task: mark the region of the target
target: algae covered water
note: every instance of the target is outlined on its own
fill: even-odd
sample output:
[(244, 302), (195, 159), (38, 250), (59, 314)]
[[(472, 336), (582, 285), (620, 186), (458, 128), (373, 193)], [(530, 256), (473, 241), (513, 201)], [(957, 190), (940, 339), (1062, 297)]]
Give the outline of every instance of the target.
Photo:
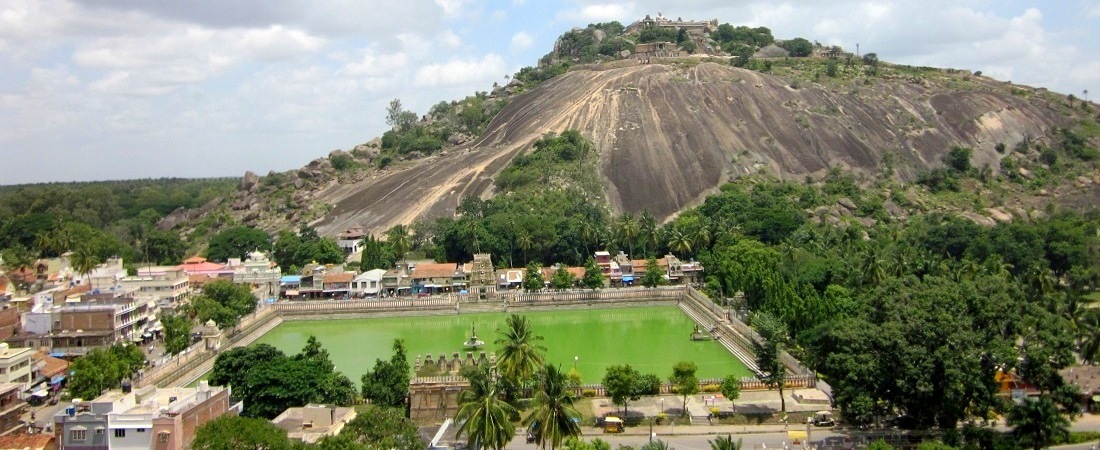
[[(521, 312), (530, 321), (535, 334), (543, 336), (548, 360), (568, 372), (575, 364), (585, 383), (595, 383), (602, 379), (608, 365), (629, 364), (643, 373), (652, 373), (665, 380), (671, 375), (673, 365), (679, 361), (693, 361), (698, 366), (698, 378), (720, 378), (728, 375), (749, 376), (751, 372), (721, 345), (713, 341), (691, 341), (690, 336), (695, 324), (675, 306), (658, 306)], [(362, 374), (373, 368), (376, 359), (390, 359), (393, 340), (399, 338), (405, 340), (410, 366), (418, 355), (433, 354), (433, 361), (443, 352), (449, 360), (455, 351), (465, 356), (463, 344), (470, 336), (472, 326), (485, 345), (481, 351), (496, 352), (497, 329), (505, 327), (506, 313), (457, 314), (459, 315), (379, 318), (286, 321), (260, 338), (257, 342), (269, 344), (289, 354), (298, 353), (310, 335), (315, 335), (329, 352), (337, 368), (358, 384)]]

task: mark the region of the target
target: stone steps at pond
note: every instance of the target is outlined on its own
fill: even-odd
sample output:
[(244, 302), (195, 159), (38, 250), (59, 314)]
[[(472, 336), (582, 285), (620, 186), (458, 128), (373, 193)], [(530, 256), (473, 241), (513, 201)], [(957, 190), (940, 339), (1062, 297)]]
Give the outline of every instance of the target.
[[(254, 330), (250, 331), (247, 335), (225, 347), (220, 351), (227, 351), (233, 348), (246, 346), (254, 342), (262, 336), (276, 327), (284, 321), (281, 317), (276, 317)], [(208, 359), (175, 380), (170, 384), (173, 386), (186, 386), (194, 382), (213, 369), (214, 364), (217, 356), (208, 358)]]
[[(724, 347), (732, 353), (748, 368), (755, 373), (759, 372), (759, 369), (752, 354), (733, 342), (730, 336), (726, 335), (722, 335), (716, 340)], [(703, 319), (695, 309), (688, 306), (685, 301), (679, 304), (680, 309), (697, 323), (702, 326), (707, 327), (709, 322)], [(712, 319), (709, 323), (713, 323)]]

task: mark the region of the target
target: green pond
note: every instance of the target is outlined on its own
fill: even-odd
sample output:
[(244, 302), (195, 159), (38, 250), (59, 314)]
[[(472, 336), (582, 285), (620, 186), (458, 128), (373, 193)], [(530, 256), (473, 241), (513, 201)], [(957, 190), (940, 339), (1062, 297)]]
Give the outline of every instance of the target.
[[(675, 362), (686, 360), (696, 362), (698, 378), (720, 378), (728, 375), (751, 376), (750, 370), (716, 341), (691, 341), (690, 336), (695, 323), (674, 306), (658, 306), (525, 312), (536, 335), (544, 336), (548, 360), (566, 370), (576, 366), (585, 382), (600, 382), (608, 365), (629, 364), (643, 373), (653, 373), (664, 379), (670, 375)], [(481, 351), (496, 352), (496, 330), (505, 326), (506, 313), (480, 313), (442, 316), (285, 321), (256, 342), (269, 344), (289, 354), (298, 353), (310, 335), (315, 335), (329, 352), (337, 368), (358, 384), (362, 374), (373, 368), (376, 359), (390, 359), (394, 338), (405, 340), (410, 365), (418, 355), (432, 354), (434, 359), (444, 352), (449, 360), (456, 350), (465, 356), (463, 344), (470, 336), (472, 326), (476, 326), (477, 334), (486, 344)]]

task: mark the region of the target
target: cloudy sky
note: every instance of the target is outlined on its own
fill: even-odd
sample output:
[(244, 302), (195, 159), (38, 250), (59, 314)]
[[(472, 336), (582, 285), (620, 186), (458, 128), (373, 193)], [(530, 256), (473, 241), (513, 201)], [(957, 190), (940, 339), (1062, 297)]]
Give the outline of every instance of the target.
[(394, 97), (421, 114), (435, 103), (486, 90), (522, 66), (535, 64), (565, 29), (615, 19), (626, 25), (648, 13), (771, 28), (778, 39), (797, 37), (874, 52), (889, 62), (982, 70), (986, 75), (1078, 95), (1090, 88), (1100, 97), (1100, 0), (1017, 1), (1005, 0), (858, 1), (854, 0), (699, 0), (614, 2), (582, 0), (2, 0), (0, 8), (0, 184), (155, 177), (241, 176), (247, 169), (261, 174), (298, 167), (335, 149), (349, 149), (383, 132), (385, 104)]

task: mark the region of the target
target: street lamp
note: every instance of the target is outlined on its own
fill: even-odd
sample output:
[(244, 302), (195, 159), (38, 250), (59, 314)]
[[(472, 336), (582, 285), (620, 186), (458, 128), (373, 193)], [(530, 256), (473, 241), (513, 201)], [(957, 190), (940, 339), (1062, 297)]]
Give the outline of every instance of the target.
[(575, 370), (577, 369), (577, 365), (579, 360), (579, 356), (575, 356), (574, 359), (574, 365), (573, 369)]

